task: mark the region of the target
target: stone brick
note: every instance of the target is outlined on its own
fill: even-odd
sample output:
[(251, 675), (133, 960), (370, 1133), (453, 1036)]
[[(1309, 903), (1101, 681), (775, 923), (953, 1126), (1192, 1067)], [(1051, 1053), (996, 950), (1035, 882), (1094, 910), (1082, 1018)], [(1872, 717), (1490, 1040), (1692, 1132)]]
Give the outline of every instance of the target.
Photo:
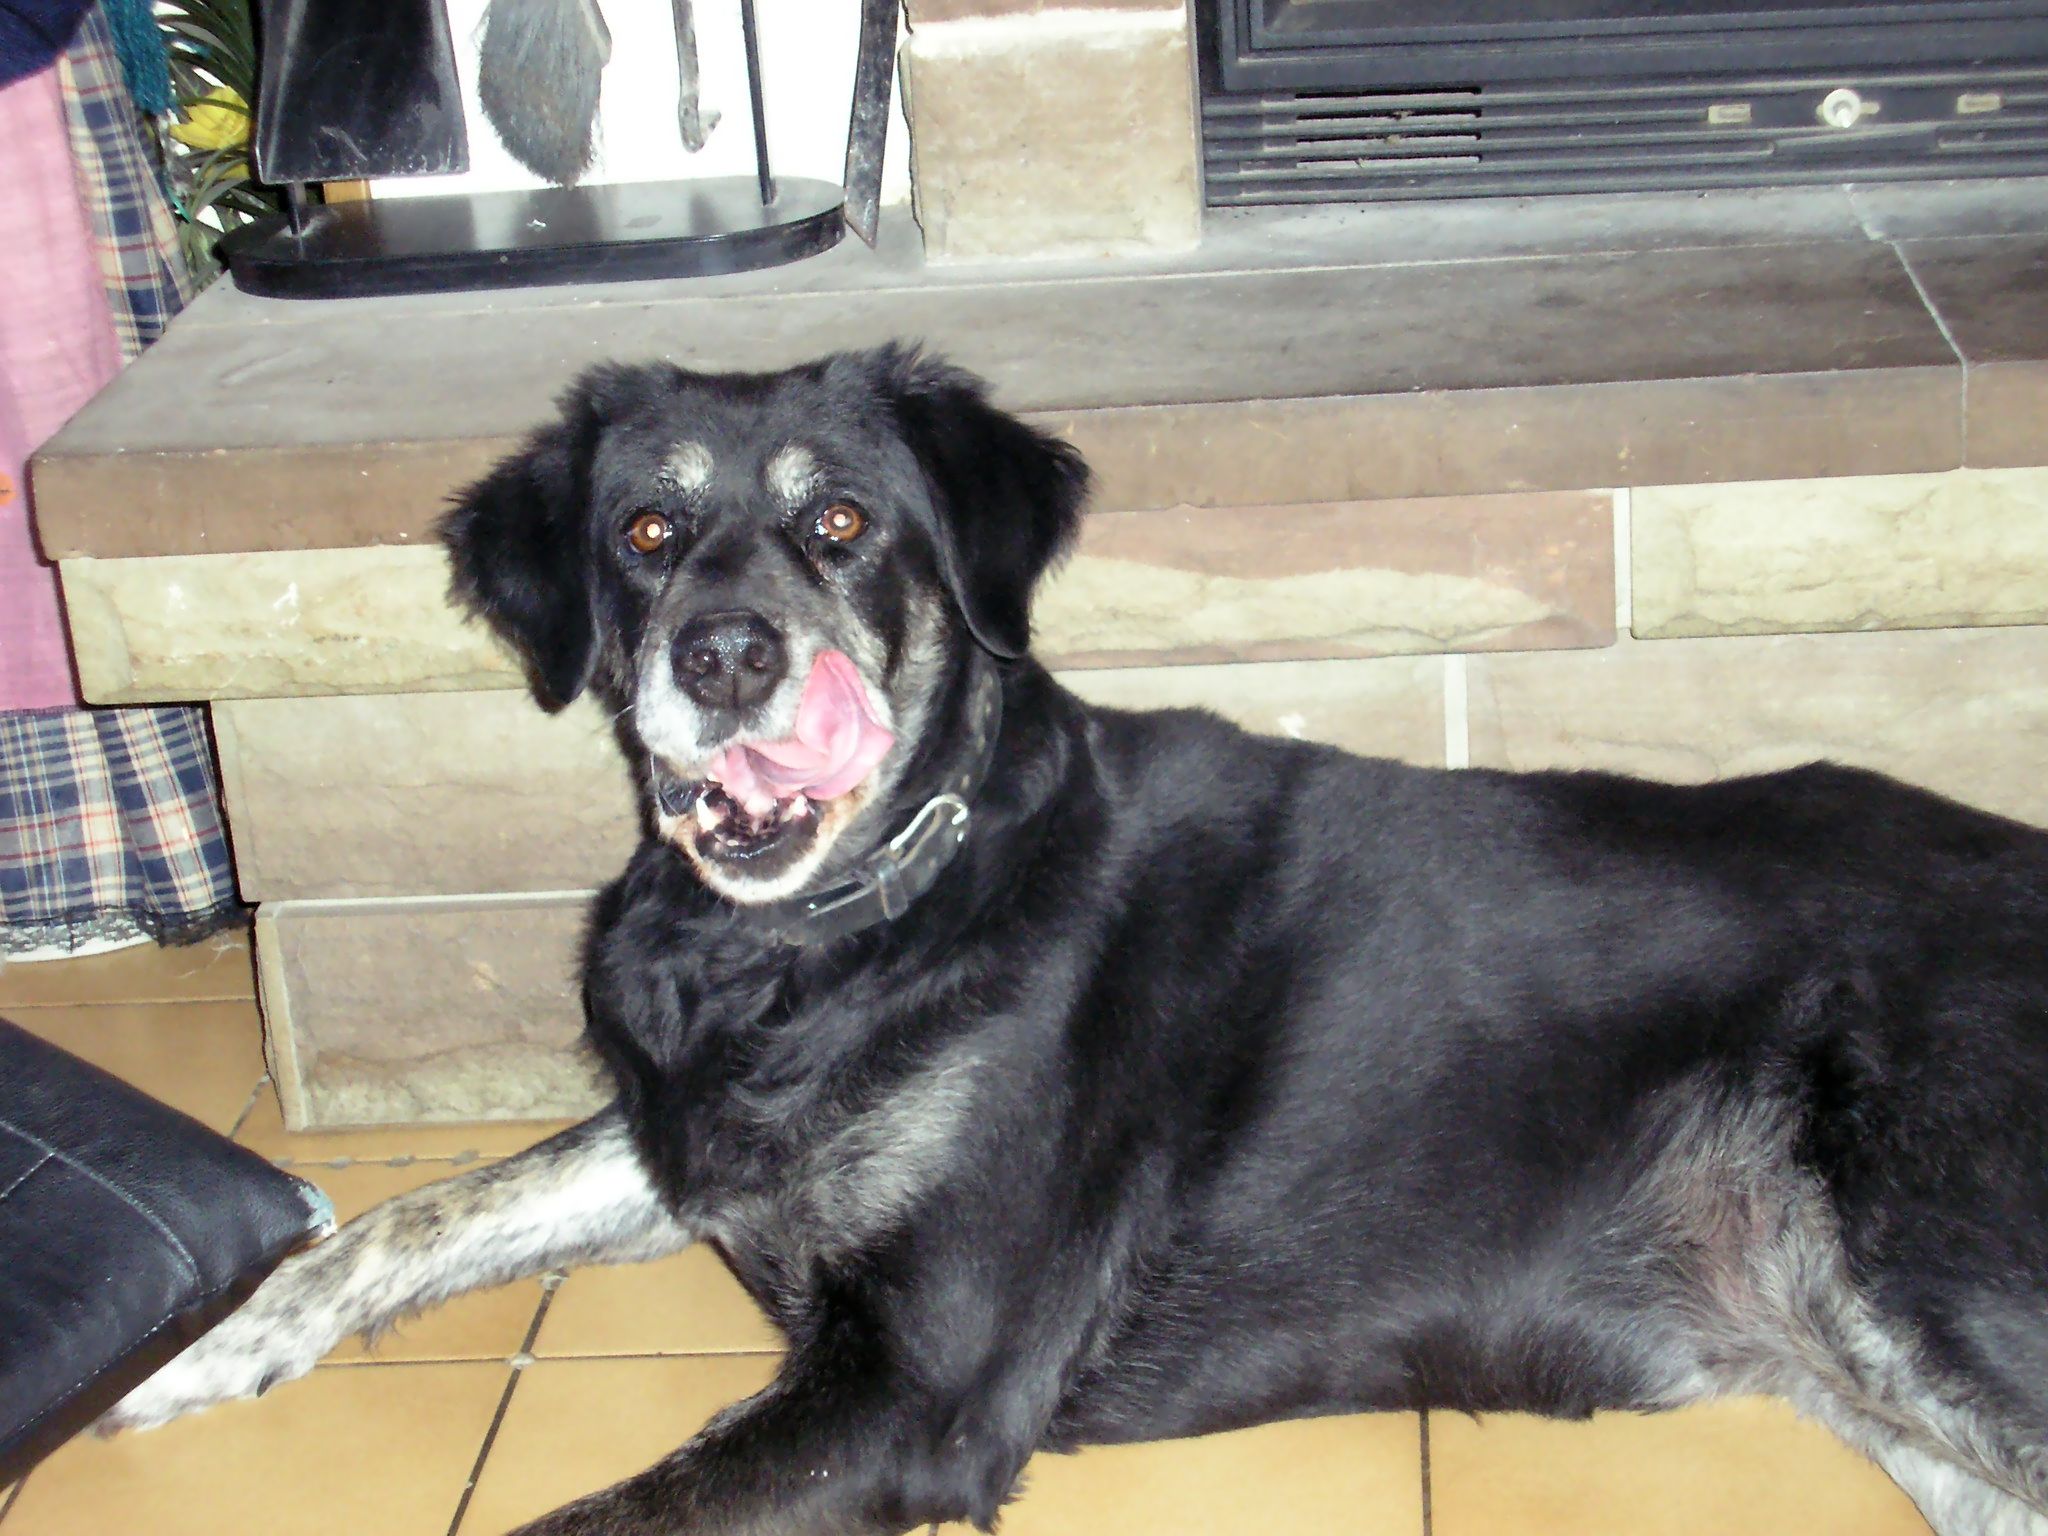
[(1310, 658), (1607, 644), (1614, 635), (1612, 499), (1603, 492), (1385, 502), (1099, 514), (1088, 519), (1077, 555), (1053, 577), (1039, 599), (1036, 614), (1041, 652), (1069, 666)]
[(519, 686), (522, 674), (513, 658), (482, 625), (469, 623), (447, 602), (448, 566), (438, 547), (379, 546), (362, 548), (62, 561), (59, 568), (84, 696), (95, 704)]
[(1826, 759), (1880, 769), (1986, 809), (2048, 825), (2048, 631), (2048, 627), (1625, 642), (1604, 651), (1472, 657), (1467, 664), (1470, 756), (1473, 765), (1520, 768), (1597, 767), (1690, 783)]
[(1444, 763), (1443, 662), (1435, 657), (1401, 657), (1366, 661), (1327, 661), (1090, 670), (1065, 674), (1062, 680), (1092, 703), (1132, 709), (1207, 707), (1259, 733), (1330, 742), (1358, 752), (1434, 766)]
[(604, 1100), (597, 1067), (582, 1046), (578, 955), (588, 898), (560, 896), (545, 898), (424, 899), (351, 903), (267, 903), (259, 908), (256, 935), (260, 992), (272, 1069), (287, 1125), (293, 1129), (413, 1121), (538, 1118), (586, 1114)]
[(519, 691), (225, 701), (213, 710), (238, 881), (245, 900), (576, 890), (602, 885), (622, 868), (640, 832), (634, 781), (603, 709), (587, 699), (551, 717)]
[[(1611, 635), (1611, 540), (1605, 494), (1570, 493), (1358, 506), (1233, 509), (1200, 513), (1096, 514), (1083, 553), (1041, 608), (1039, 653), (1066, 665), (1350, 656), (1482, 647), (1603, 644)], [(519, 689), (524, 679), (510, 652), (446, 601), (446, 562), (438, 547), (383, 547), (71, 561), (61, 564), (87, 697), (102, 703)]]
[(1966, 461), (1974, 466), (2033, 466), (2048, 461), (2048, 364), (2027, 362), (1974, 364), (1967, 373)]
[(1638, 489), (1632, 493), (1633, 630), (1639, 638), (2035, 623), (2048, 619), (2048, 470), (2019, 469)]
[(905, 108), (911, 131), (915, 209), (933, 259), (1042, 256), (1089, 257), (1189, 247), (1199, 238), (1201, 197), (1189, 27), (1184, 5), (1142, 11), (1059, 9), (1036, 14), (935, 21), (915, 27), (903, 52)]
[[(603, 712), (587, 701), (549, 717), (517, 691), (225, 701), (214, 711), (238, 880), (245, 900), (262, 901), (578, 890), (599, 886), (621, 870), (640, 832), (633, 777)], [(1096, 670), (1066, 673), (1064, 680), (1086, 697), (1124, 707), (1211, 707), (1257, 731), (1332, 741), (1358, 750), (1424, 761), (1442, 760), (1441, 669), (1434, 661), (1283, 663)]]

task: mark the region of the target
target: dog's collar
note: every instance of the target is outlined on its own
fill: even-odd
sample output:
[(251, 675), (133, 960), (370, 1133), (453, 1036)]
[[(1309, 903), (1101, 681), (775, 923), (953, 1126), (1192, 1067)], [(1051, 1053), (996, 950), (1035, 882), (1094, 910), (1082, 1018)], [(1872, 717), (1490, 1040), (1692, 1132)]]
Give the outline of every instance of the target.
[(992, 762), (1002, 719), (1002, 690), (997, 668), (984, 664), (978, 668), (968, 713), (967, 740), (959, 760), (934, 793), (896, 834), (841, 879), (820, 890), (767, 903), (734, 908), (739, 922), (774, 942), (799, 947), (844, 937), (901, 915), (933, 886), (967, 839), (974, 801)]

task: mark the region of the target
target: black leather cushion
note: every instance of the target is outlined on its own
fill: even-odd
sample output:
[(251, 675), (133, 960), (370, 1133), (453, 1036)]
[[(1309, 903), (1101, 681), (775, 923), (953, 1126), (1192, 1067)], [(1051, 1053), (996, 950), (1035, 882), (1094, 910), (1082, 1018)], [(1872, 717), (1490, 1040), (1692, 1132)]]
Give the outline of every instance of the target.
[(291, 1250), (332, 1223), (325, 1195), (179, 1112), (0, 1019), (0, 1486), (14, 1479), (231, 1310)]

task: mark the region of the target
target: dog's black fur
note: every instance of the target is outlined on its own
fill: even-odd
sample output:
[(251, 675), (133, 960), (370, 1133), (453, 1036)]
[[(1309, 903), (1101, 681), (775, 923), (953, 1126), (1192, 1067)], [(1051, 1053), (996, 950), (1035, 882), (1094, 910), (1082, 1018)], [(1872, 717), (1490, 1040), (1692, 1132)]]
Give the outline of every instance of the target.
[[(893, 1532), (952, 1518), (990, 1524), (1034, 1450), (1174, 1436), (1354, 1408), (1519, 1409), (1567, 1417), (1759, 1388), (1788, 1394), (1908, 1476), (1919, 1457), (1937, 1468), (1914, 1492), (1952, 1530), (1965, 1506), (2029, 1520), (2048, 1436), (2048, 837), (1870, 773), (1825, 765), (1691, 789), (1596, 773), (1431, 772), (1246, 733), (1210, 714), (1091, 708), (1025, 655), (1031, 589), (1076, 533), (1087, 478), (1075, 453), (996, 410), (967, 376), (893, 348), (760, 378), (612, 367), (587, 377), (555, 424), (468, 494), (446, 525), (462, 596), (522, 649), (557, 703), (589, 687), (627, 707), (654, 628), (735, 603), (783, 624), (792, 601), (828, 603), (881, 644), (880, 690), (903, 678), (920, 610), (943, 615), (929, 708), (891, 788), (839, 840), (837, 870), (904, 823), (951, 760), (972, 677), (1000, 672), (1001, 746), (958, 858), (907, 915), (831, 944), (794, 948), (763, 939), (664, 836), (651, 834), (599, 904), (588, 946), (588, 1020), (643, 1155), (677, 1214), (709, 1236), (791, 1339), (780, 1381), (654, 1470), (541, 1523), (544, 1531)], [(696, 510), (677, 551), (654, 565), (620, 553), (617, 528), (680, 433), (711, 443), (723, 462), (799, 437), (827, 459), (827, 494), (861, 504), (876, 526), (860, 546), (821, 551), (739, 495)], [(1988, 1502), (1940, 1505), (1945, 1475)]]

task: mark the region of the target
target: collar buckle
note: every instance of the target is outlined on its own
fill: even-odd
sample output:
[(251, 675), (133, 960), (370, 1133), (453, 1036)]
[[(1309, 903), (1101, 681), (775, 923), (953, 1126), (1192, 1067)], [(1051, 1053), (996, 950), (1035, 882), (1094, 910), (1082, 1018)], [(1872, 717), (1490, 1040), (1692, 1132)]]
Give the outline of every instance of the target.
[[(950, 792), (942, 792), (928, 800), (906, 827), (885, 845), (888, 851), (899, 860), (914, 859), (920, 851), (925, 838), (948, 829), (954, 830), (956, 842), (964, 841), (971, 816), (970, 807), (961, 796)], [(935, 819), (939, 814), (950, 812), (950, 820), (942, 824)]]

